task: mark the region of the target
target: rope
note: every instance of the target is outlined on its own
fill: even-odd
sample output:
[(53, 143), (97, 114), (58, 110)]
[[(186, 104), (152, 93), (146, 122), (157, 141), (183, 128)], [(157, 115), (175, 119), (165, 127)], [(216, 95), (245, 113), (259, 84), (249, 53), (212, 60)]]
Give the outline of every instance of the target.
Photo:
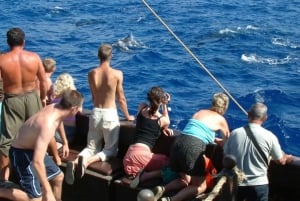
[(218, 84), (220, 88), (224, 90), (224, 91), (232, 100), (241, 110), (243, 112), (247, 115), (247, 112), (228, 91), (214, 76), (205, 66), (194, 54), (181, 40), (169, 27), (160, 17), (160, 16), (156, 14), (156, 13), (149, 5), (145, 0), (142, 0), (142, 1), (145, 5), (153, 14), (164, 26), (175, 38), (185, 49), (198, 63), (209, 76)]
[(219, 180), (218, 182), (213, 189), (209, 194), (210, 195), (206, 198), (202, 200), (204, 201), (213, 201), (219, 194), (222, 188), (225, 184), (227, 182), (227, 178), (226, 176), (222, 176)]

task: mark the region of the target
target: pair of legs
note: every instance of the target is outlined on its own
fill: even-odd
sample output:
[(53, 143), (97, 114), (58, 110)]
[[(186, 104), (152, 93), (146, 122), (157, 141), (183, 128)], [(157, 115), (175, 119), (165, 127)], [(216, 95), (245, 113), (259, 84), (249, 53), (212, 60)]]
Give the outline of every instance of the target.
[(126, 177), (122, 179), (122, 182), (130, 185), (130, 188), (137, 188), (141, 183), (145, 183), (152, 180), (162, 178), (162, 174), (161, 170), (147, 171), (142, 170), (132, 179), (131, 177), (130, 179), (126, 178)]
[[(117, 155), (119, 136), (120, 124), (118, 114), (116, 109), (93, 108), (92, 113), (89, 117), (89, 129), (87, 139), (87, 147), (82, 150), (79, 154), (77, 158), (72, 162), (68, 162), (66, 172), (66, 182), (69, 184), (73, 184), (74, 180), (74, 172), (77, 178), (81, 178), (84, 174), (87, 167), (91, 164), (95, 162), (108, 160), (109, 158)], [(102, 146), (104, 142), (104, 147)]]
[(241, 201), (245, 200), (250, 201), (268, 201), (268, 197), (269, 189), (268, 184), (264, 184), (266, 185), (247, 186), (239, 186), (238, 189), (237, 197), (237, 201)]
[[(15, 172), (15, 178), (19, 183), (20, 187), (28, 196), (30, 201), (38, 201), (42, 200), (42, 195), (43, 197), (45, 192), (41, 184), (40, 179), (34, 166), (33, 163), (34, 150), (23, 149), (11, 147), (9, 153), (11, 164), (12, 171)], [(52, 188), (52, 193), (56, 200), (60, 201), (62, 192), (62, 186), (64, 175), (63, 173), (50, 156), (46, 154), (44, 158), (45, 171), (47, 179)], [(24, 199), (22, 191), (16, 190), (12, 190), (10, 196), (19, 196)]]
[(166, 155), (153, 153), (152, 152), (148, 145), (147, 145), (143, 143), (137, 143), (130, 146), (127, 151), (126, 154), (123, 159), (124, 170), (127, 175), (130, 175), (134, 177), (134, 179), (131, 184), (130, 186), (133, 188), (137, 187), (139, 184), (150, 180), (155, 179), (162, 178), (162, 170), (164, 167), (169, 165), (169, 159)]
[[(142, 184), (152, 180), (158, 179), (162, 180), (163, 184), (167, 184), (176, 179), (179, 178), (179, 174), (171, 169), (167, 164), (161, 164), (163, 165), (159, 168), (154, 170), (148, 170), (147, 167), (149, 166), (147, 166), (138, 173), (133, 180), (129, 181), (131, 189), (132, 188), (136, 188), (140, 182)], [(163, 160), (159, 161), (162, 162), (162, 161)]]
[[(103, 128), (102, 130), (102, 134), (97, 133), (99, 132), (93, 132), (93, 130), (89, 131), (88, 136), (88, 143), (87, 147), (80, 152), (77, 158), (73, 161), (73, 166), (75, 167), (79, 167), (76, 169), (82, 169), (81, 172), (82, 172), (80, 177), (82, 177), (86, 168), (93, 163), (101, 161), (106, 161), (110, 158), (116, 156), (117, 154), (119, 128), (119, 123), (115, 124), (115, 123), (108, 128)], [(103, 140), (105, 141), (105, 145), (103, 149), (102, 148)]]
[[(54, 196), (55, 197), (57, 201), (61, 201), (62, 189), (62, 185), (64, 177), (64, 175), (61, 171), (61, 173), (51, 180), (49, 180), (50, 185), (51, 185)], [(41, 198), (38, 200), (42, 200)]]
[(87, 158), (84, 158), (84, 157), (80, 155), (73, 161), (71, 161), (67, 162), (67, 165), (65, 175), (65, 180), (67, 184), (71, 185), (74, 183), (75, 177), (76, 179), (80, 179), (84, 176), (86, 168), (91, 164), (98, 161), (102, 161), (101, 160), (97, 155)]
[(191, 199), (202, 193), (206, 190), (207, 186), (206, 185), (205, 177), (199, 176), (190, 176), (184, 173), (180, 173), (180, 178), (174, 180), (169, 183), (163, 187), (157, 188), (156, 189), (154, 193), (155, 193), (155, 197), (157, 200), (164, 194), (174, 191), (178, 191), (175, 195), (169, 198), (172, 201), (181, 201)]
[(19, 189), (15, 188), (0, 188), (0, 198), (3, 198), (11, 200), (25, 201), (29, 201), (30, 199), (27, 194), (23, 191)]
[[(13, 187), (0, 187), (0, 198), (3, 198), (11, 200), (24, 201), (41, 201), (42, 199), (42, 197), (34, 198), (30, 198), (26, 192), (19, 188)], [(51, 180), (49, 182), (52, 188), (54, 196), (57, 201), (61, 201), (62, 188), (62, 184), (64, 176), (62, 172), (61, 173)]]
[[(167, 184), (160, 193), (161, 194), (171, 191), (178, 191), (175, 195), (170, 198), (171, 201), (181, 201), (193, 198), (200, 194), (204, 192), (207, 188), (205, 177), (206, 174), (205, 167), (204, 150), (205, 152), (206, 147), (205, 143), (201, 140), (193, 136), (181, 134), (175, 140), (172, 146), (170, 154), (170, 164), (173, 170), (180, 173), (180, 178), (174, 180)], [(157, 198), (161, 196), (162, 195), (158, 195)]]
[[(9, 157), (4, 154), (0, 151), (0, 179), (5, 180), (9, 180), (10, 174), (10, 168), (9, 161)], [(56, 143), (55, 138), (53, 138), (50, 143), (49, 146), (49, 150), (53, 156), (53, 158), (55, 162), (57, 165), (61, 165), (61, 158), (60, 158), (57, 150), (57, 146)]]
[[(89, 129), (87, 139), (87, 146), (84, 150), (80, 152), (79, 156), (82, 156), (83, 159), (82, 164), (85, 168), (91, 164), (98, 161), (105, 161), (112, 157), (117, 155), (119, 136), (120, 124), (118, 114), (116, 109), (94, 108), (93, 109), (92, 113), (89, 118)], [(78, 160), (75, 160), (75, 164), (78, 164)], [(104, 147), (102, 146), (104, 142)]]

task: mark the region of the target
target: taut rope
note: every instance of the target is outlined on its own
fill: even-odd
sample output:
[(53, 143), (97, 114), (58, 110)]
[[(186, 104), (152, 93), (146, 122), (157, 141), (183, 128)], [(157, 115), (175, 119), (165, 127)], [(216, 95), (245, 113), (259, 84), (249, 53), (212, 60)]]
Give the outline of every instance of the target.
[(161, 18), (160, 16), (156, 14), (156, 13), (149, 5), (145, 0), (142, 0), (142, 1), (145, 5), (153, 14), (165, 27), (175, 38), (185, 49), (198, 63), (204, 70), (224, 91), (232, 100), (242, 111), (243, 112), (247, 115), (247, 112), (228, 91), (214, 76), (205, 66), (194, 54), (181, 40), (169, 27)]

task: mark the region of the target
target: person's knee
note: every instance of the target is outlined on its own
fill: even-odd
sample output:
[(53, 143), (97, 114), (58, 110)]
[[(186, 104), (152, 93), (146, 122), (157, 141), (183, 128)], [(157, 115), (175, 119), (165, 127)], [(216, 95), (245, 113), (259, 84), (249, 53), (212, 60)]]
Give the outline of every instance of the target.
[(52, 181), (53, 183), (57, 184), (61, 184), (63, 182), (64, 176), (63, 172), (60, 173), (60, 174), (55, 177)]
[(207, 186), (206, 182), (205, 177), (192, 177), (192, 180), (191, 185), (193, 185), (197, 187), (197, 195), (198, 195), (206, 191), (207, 187)]
[(28, 200), (32, 201), (42, 201), (42, 197), (38, 197), (40, 198), (32, 198)]
[(207, 186), (206, 182), (203, 182), (199, 187), (198, 185), (197, 191), (197, 195), (198, 195), (205, 192), (207, 188)]

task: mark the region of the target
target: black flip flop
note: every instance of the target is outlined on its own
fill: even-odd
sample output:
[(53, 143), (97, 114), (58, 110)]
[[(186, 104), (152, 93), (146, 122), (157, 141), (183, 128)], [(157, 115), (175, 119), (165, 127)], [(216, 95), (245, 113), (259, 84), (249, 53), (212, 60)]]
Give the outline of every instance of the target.
[(76, 179), (80, 179), (84, 176), (85, 170), (85, 166), (83, 164), (83, 156), (79, 156), (78, 159), (78, 164), (77, 164), (75, 173)]

